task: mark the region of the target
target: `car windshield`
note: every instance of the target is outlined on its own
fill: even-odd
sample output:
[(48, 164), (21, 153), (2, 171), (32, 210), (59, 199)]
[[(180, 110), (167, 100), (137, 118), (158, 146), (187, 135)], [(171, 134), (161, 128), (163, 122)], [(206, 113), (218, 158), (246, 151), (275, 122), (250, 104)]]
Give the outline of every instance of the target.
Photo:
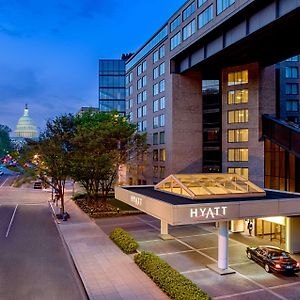
[(272, 259), (278, 259), (283, 258), (281, 259), (286, 259), (290, 258), (289, 254), (287, 252), (281, 251), (283, 252), (275, 252), (271, 253), (271, 254)]

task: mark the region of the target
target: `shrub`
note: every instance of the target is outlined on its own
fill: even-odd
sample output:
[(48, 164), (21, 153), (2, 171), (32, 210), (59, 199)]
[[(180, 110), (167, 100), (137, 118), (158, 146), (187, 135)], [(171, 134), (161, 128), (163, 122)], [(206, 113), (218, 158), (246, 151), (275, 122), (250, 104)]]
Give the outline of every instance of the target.
[(138, 247), (138, 244), (130, 234), (125, 231), (121, 228), (116, 228), (110, 233), (110, 237), (113, 242), (124, 252), (127, 254), (134, 253)]
[(206, 300), (211, 299), (209, 295), (196, 286), (197, 285), (174, 269), (167, 263), (153, 253), (149, 252), (142, 251), (134, 256), (134, 261), (140, 268), (144, 272), (172, 299), (177, 300)]

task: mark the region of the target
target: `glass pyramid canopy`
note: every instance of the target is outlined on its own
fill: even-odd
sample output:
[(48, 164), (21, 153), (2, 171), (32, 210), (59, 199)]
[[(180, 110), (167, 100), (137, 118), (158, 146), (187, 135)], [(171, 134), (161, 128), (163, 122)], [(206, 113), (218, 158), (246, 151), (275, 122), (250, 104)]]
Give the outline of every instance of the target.
[(256, 196), (265, 197), (265, 191), (242, 177), (236, 174), (208, 173), (210, 174), (174, 174), (169, 176), (154, 186), (156, 190), (181, 196), (193, 199), (199, 199), (203, 198), (207, 199), (214, 198), (229, 198), (258, 197)]

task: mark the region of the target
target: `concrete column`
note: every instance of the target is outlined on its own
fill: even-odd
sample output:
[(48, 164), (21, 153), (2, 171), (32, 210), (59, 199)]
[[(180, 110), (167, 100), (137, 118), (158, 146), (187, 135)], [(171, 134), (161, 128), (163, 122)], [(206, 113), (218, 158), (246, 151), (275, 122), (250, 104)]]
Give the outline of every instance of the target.
[(161, 235), (168, 235), (168, 223), (162, 220), (161, 221)]
[(218, 242), (218, 268), (223, 270), (228, 269), (228, 222), (226, 221), (220, 221), (219, 223)]
[(292, 219), (290, 217), (286, 217), (286, 226), (285, 231), (286, 241), (285, 250), (291, 253), (293, 253), (293, 244), (292, 227)]

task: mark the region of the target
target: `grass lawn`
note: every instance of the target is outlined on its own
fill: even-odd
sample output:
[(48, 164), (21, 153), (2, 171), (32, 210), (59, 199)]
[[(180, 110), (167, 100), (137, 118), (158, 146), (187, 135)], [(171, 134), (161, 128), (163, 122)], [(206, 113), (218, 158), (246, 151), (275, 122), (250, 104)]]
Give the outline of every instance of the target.
[(138, 210), (133, 207), (125, 203), (114, 198), (109, 198), (109, 203), (123, 211), (125, 211)]

